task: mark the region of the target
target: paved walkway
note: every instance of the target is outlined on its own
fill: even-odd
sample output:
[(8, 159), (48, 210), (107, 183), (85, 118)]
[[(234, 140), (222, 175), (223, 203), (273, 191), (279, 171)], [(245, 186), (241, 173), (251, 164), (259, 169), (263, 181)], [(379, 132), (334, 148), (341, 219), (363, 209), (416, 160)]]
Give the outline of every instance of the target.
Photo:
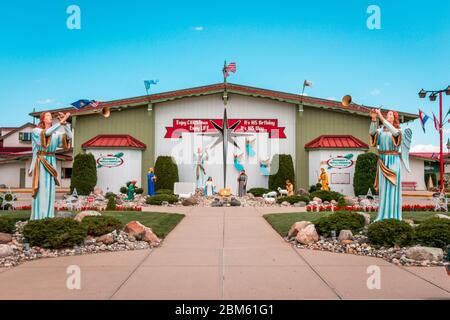
[[(0, 270), (0, 299), (365, 299), (450, 299), (450, 279), (443, 268), (400, 268), (380, 259), (350, 255), (296, 249), (282, 239), (261, 216), (270, 209), (236, 208), (178, 208), (186, 213), (186, 217), (166, 239), (161, 247), (154, 250), (109, 253), (38, 260), (26, 263), (9, 270)], [(67, 277), (66, 270), (69, 265), (78, 265), (81, 269), (81, 290), (67, 290), (66, 285)], [(379, 266), (381, 271), (381, 289), (368, 290), (367, 285), (367, 268), (371, 265)]]

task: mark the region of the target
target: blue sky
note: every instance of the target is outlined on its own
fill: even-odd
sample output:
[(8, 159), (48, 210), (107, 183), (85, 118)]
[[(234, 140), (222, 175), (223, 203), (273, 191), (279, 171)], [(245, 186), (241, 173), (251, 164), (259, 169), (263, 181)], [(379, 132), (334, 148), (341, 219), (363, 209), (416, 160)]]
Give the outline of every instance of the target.
[[(298, 93), (305, 78), (313, 81), (314, 86), (306, 89), (309, 95), (340, 100), (343, 95), (351, 93), (355, 102), (416, 113), (419, 107), (427, 113), (438, 112), (438, 103), (418, 98), (417, 93), (422, 87), (429, 89), (443, 88), (450, 84), (450, 3), (446, 1), (369, 1), (357, 0), (335, 1), (157, 1), (130, 1), (59, 0), (55, 1), (3, 1), (0, 5), (0, 126), (19, 125), (30, 119), (27, 115), (34, 108), (41, 110), (65, 106), (81, 98), (108, 100), (145, 94), (143, 79), (159, 79), (160, 83), (151, 90), (157, 92), (209, 84), (222, 81), (220, 70), (224, 60), (237, 62), (237, 73), (231, 76), (230, 82), (283, 91)], [(438, 136), (430, 120), (425, 135), (417, 122), (411, 126), (414, 131), (413, 145), (438, 145)], [(66, 27), (67, 7), (74, 4), (81, 8), (81, 30), (70, 30)], [(377, 4), (381, 10), (381, 30), (369, 30), (366, 25), (368, 5)], [(444, 113), (450, 108), (450, 96), (444, 96)], [(450, 129), (445, 138), (450, 137)]]

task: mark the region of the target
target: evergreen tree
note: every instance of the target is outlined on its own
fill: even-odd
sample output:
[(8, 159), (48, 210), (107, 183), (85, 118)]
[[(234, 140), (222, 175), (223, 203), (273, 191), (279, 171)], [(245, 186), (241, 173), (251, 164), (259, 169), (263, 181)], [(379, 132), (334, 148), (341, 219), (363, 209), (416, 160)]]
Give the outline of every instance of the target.
[[(271, 164), (271, 170), (269, 178), (269, 189), (272, 190), (277, 191), (278, 187), (285, 189), (286, 187), (286, 180), (290, 180), (293, 185), (295, 189), (295, 174), (292, 156), (288, 154), (277, 154), (273, 156)], [(277, 162), (278, 164), (278, 170), (275, 172), (277, 168)]]
[(174, 190), (174, 183), (179, 181), (179, 177), (177, 164), (173, 161), (172, 157), (168, 156), (159, 156), (156, 161), (155, 166), (155, 174), (157, 178), (155, 184), (155, 190), (163, 189), (167, 189)]
[(70, 189), (72, 193), (75, 187), (78, 194), (81, 195), (89, 195), (94, 189), (96, 185), (97, 181), (97, 173), (96, 162), (94, 156), (90, 153), (80, 153), (75, 156), (73, 164), (71, 183)]
[(359, 155), (356, 161), (355, 169), (354, 178), (353, 182), (354, 192), (356, 196), (361, 195), (366, 195), (370, 187), (373, 194), (377, 194), (375, 190), (373, 185), (374, 185), (377, 167), (378, 155), (369, 151), (368, 153), (362, 154)]

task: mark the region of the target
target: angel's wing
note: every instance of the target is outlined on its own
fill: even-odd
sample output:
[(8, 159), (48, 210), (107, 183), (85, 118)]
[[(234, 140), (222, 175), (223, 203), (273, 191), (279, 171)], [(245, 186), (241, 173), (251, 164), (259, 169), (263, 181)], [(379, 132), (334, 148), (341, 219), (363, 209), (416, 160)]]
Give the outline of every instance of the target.
[(403, 133), (402, 135), (401, 150), (401, 157), (403, 164), (405, 168), (408, 172), (411, 172), (409, 164), (409, 153), (411, 144), (412, 136), (412, 131), (410, 128), (406, 128)]

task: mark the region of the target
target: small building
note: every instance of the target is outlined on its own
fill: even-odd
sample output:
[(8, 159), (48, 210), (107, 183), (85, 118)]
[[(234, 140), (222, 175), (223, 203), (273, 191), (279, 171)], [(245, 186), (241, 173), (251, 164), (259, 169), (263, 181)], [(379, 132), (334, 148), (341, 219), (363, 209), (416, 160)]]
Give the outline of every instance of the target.
[[(11, 128), (0, 128), (0, 186), (4, 186), (12, 188), (31, 188), (32, 179), (27, 173), (30, 168), (32, 156), (31, 133), (35, 126), (33, 123), (27, 123), (19, 127)], [(58, 177), (60, 178), (61, 188), (66, 188), (70, 186), (70, 182), (72, 167), (72, 149), (70, 150), (59, 150), (56, 152)]]
[[(97, 107), (89, 106), (79, 110), (72, 109), (52, 110), (52, 112), (63, 111), (72, 113), (72, 125), (74, 132), (74, 154), (87, 150), (95, 150), (98, 156), (118, 150), (86, 148), (86, 144), (100, 136), (110, 135), (129, 136), (147, 146), (139, 150), (141, 161), (139, 165), (137, 160), (135, 170), (139, 167), (140, 173), (138, 181), (145, 182), (148, 168), (154, 165), (158, 156), (172, 156), (178, 166), (180, 182), (196, 182), (197, 169), (195, 159), (197, 152), (207, 152), (202, 169), (206, 178), (211, 176), (218, 190), (223, 187), (223, 153), (210, 133), (216, 133), (222, 124), (224, 111), (224, 98), (228, 101), (227, 106), (228, 126), (241, 136), (235, 137), (235, 143), (228, 144), (227, 173), (227, 185), (235, 195), (237, 188), (237, 179), (241, 165), (245, 168), (248, 178), (247, 188), (268, 186), (268, 176), (262, 172), (262, 165), (274, 165), (269, 162), (275, 154), (288, 154), (292, 156), (296, 176), (295, 187), (308, 188), (315, 179), (315, 174), (319, 163), (330, 160), (327, 165), (332, 164), (332, 185), (345, 192), (352, 192), (348, 182), (352, 182), (352, 167), (337, 169), (344, 163), (338, 158), (352, 152), (354, 157), (347, 164), (356, 160), (357, 154), (374, 148), (367, 148), (369, 137), (368, 132), (371, 120), (369, 111), (371, 107), (355, 104), (343, 107), (342, 102), (230, 83), (218, 83), (209, 85), (105, 102), (101, 102)], [(358, 148), (313, 149), (304, 148), (308, 143), (323, 136), (339, 137), (344, 135), (351, 136), (350, 141), (357, 142)], [(98, 183), (111, 189), (124, 184), (132, 178), (125, 166), (117, 166), (114, 170), (123, 170), (115, 176), (117, 181), (106, 182), (108, 178), (101, 175)], [(399, 111), (401, 123), (417, 120), (417, 115)], [(111, 115), (107, 118), (101, 116), (105, 110)], [(124, 149), (125, 154), (132, 149)], [(40, 116), (36, 111), (33, 116)]]

